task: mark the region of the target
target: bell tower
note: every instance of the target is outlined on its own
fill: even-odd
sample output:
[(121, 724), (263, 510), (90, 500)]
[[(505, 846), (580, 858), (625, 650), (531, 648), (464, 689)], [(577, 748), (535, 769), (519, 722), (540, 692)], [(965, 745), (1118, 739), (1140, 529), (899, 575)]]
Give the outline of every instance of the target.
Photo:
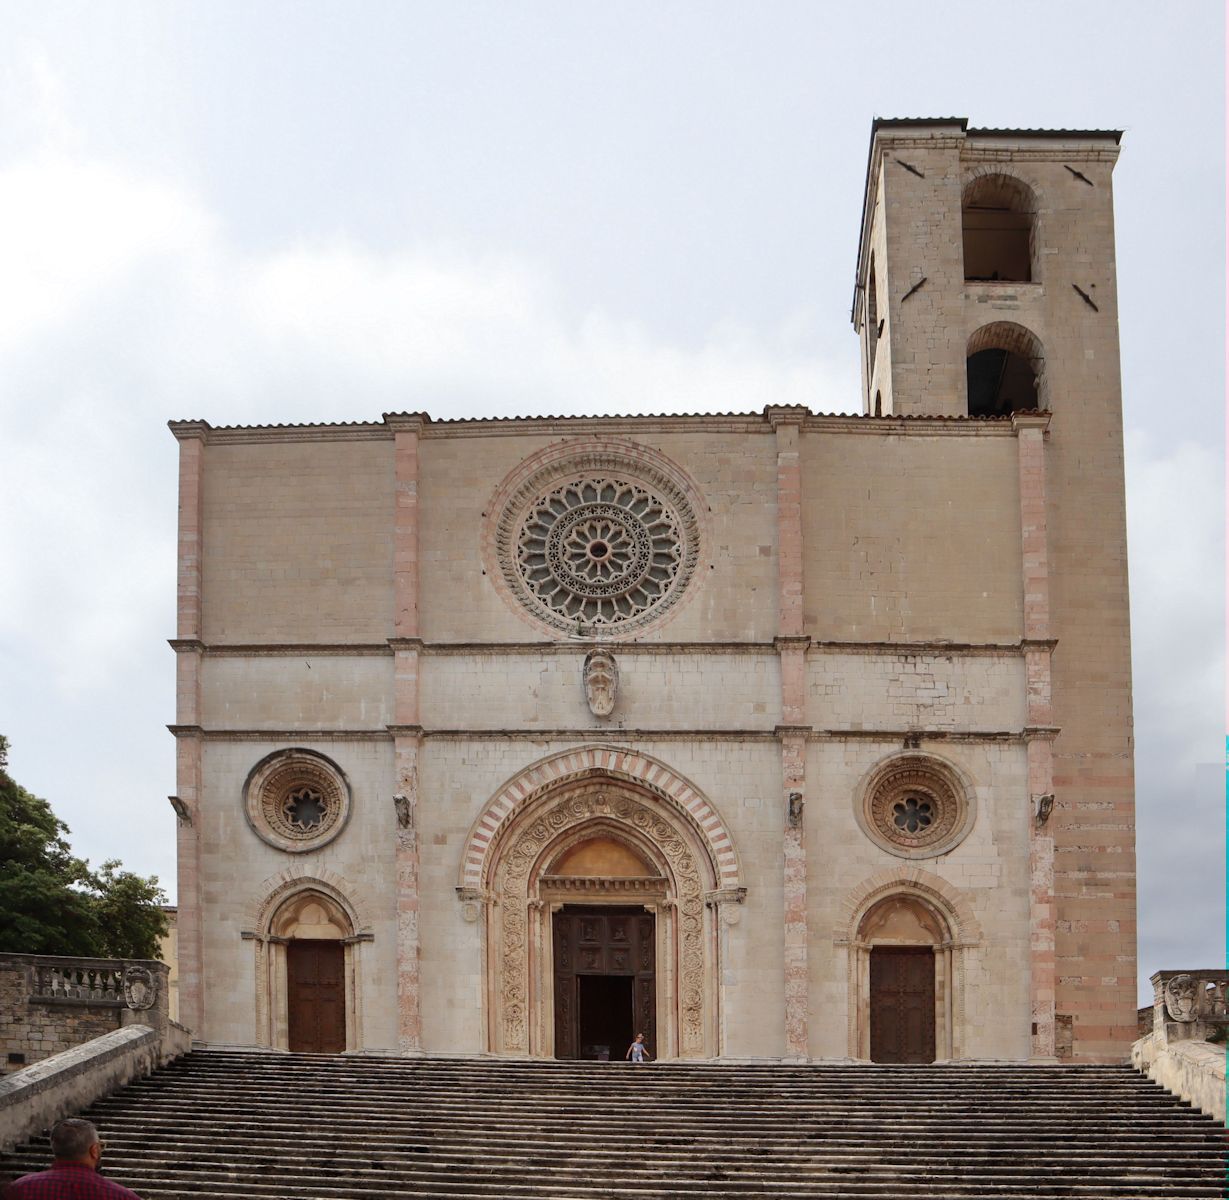
[(1060, 395), (1119, 409), (1117, 319), (1111, 175), (1118, 152), (1119, 132), (969, 129), (964, 119), (880, 119), (873, 123), (852, 316), (861, 340), (864, 412), (870, 415), (1002, 416), (1018, 411), (1061, 408)]
[[(1120, 1059), (1135, 1035), (1135, 878), (1133, 754), (1121, 397), (1112, 185), (1121, 134), (1114, 131), (972, 129), (963, 118), (875, 120), (872, 127), (853, 311), (862, 351), (863, 411), (870, 418), (943, 418), (966, 422), (974, 458), (978, 426), (999, 434), (1008, 420), (1016, 441), (1020, 539), (1019, 650), (1027, 680), (1026, 712), (1020, 735), (1027, 785), (1004, 799), (1029, 822), (1032, 1058)], [(973, 512), (982, 500), (971, 474), (960, 502)]]

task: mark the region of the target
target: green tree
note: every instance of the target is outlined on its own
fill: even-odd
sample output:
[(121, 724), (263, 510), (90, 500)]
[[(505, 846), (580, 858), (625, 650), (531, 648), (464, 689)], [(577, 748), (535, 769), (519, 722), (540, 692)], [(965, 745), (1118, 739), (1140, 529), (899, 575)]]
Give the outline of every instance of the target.
[(49, 804), (18, 785), (7, 771), (8, 741), (0, 735), (0, 951), (56, 955), (155, 958), (159, 937), (166, 933), (167, 919), (159, 907), (166, 899), (155, 877), (144, 878), (123, 870), (117, 861), (107, 861), (97, 873), (71, 852), (66, 824), (56, 817)]

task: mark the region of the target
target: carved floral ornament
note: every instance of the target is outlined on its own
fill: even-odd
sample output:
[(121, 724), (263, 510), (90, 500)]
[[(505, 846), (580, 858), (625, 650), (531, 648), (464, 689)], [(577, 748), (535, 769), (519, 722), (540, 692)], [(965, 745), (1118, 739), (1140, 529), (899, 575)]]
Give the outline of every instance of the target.
[(487, 564), (493, 581), (533, 620), (556, 632), (586, 635), (605, 632), (630, 633), (657, 623), (676, 605), (693, 577), (700, 554), (699, 503), (692, 486), (660, 456), (641, 447), (602, 443), (555, 448), (535, 469), (517, 471), (500, 488), (492, 502)]
[(861, 788), (855, 801), (857, 820), (869, 837), (887, 851), (900, 857), (915, 858), (933, 857), (948, 852), (961, 842), (972, 828), (975, 812), (970, 790), (950, 765), (928, 755), (900, 755), (875, 770)]
[(250, 775), (245, 788), (246, 813), (253, 830), (268, 844), (292, 853), (315, 850), (333, 840), (341, 831), (349, 815), (350, 805), (349, 788), (340, 770), (325, 757), (312, 751), (294, 749), (276, 752), (260, 762)]

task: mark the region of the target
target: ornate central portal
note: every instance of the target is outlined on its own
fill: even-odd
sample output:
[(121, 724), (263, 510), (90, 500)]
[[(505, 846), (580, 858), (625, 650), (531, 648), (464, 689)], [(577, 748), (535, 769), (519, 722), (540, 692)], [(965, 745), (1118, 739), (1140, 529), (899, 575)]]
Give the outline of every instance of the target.
[(460, 892), (465, 904), (484, 901), (488, 1047), (492, 1052), (543, 1057), (573, 1057), (622, 1056), (633, 1033), (644, 1032), (655, 1057), (707, 1058), (720, 1054), (722, 906), (742, 900), (733, 848), (718, 817), (698, 793), (660, 763), (631, 752), (599, 749), (568, 753), (569, 773), (549, 771), (563, 756), (538, 765), (525, 774), (548, 778), (531, 790), (515, 779), (496, 797), (475, 825)]

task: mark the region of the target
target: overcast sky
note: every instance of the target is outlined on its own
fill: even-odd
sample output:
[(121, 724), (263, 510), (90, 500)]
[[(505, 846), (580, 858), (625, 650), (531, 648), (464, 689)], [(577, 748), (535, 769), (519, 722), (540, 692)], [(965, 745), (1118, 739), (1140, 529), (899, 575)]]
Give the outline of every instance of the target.
[(198, 416), (219, 423), (370, 419), (391, 408), (443, 416), (758, 409), (767, 403), (804, 403), (821, 412), (859, 409), (857, 340), (848, 322), (870, 119), (876, 116), (961, 115), (977, 126), (1124, 128), (1116, 191), (1134, 643), (1141, 901), (1141, 981), (1156, 969), (1223, 965), (1224, 338), (1224, 22), (1217, 0), (996, 3), (568, 3), (30, 2), (4, 0), (0, 17), (0, 728), (12, 740), (11, 773), (64, 816), (78, 853), (158, 874), (173, 892), (174, 656), (176, 449), (165, 420)]

